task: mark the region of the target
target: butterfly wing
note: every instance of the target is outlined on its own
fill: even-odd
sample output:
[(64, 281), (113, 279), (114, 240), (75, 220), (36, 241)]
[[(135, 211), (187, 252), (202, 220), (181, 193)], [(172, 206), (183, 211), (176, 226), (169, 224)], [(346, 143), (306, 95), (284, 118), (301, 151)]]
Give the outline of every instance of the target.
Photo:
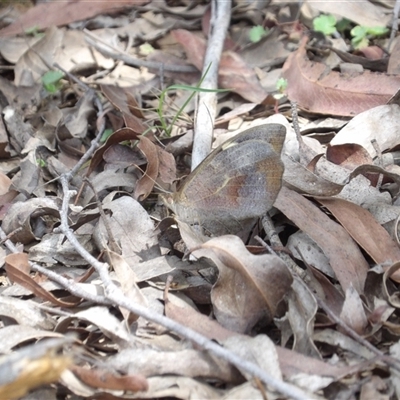
[(172, 208), (182, 221), (192, 224), (197, 223), (207, 227), (216, 224), (225, 225), (230, 232), (229, 226), (237, 226), (242, 221), (261, 216), (271, 208), (280, 190), (284, 168), (280, 156), (284, 141), (286, 129), (283, 125), (271, 124), (249, 129), (241, 133), (222, 145), (211, 153), (188, 177), (183, 187), (174, 195)]

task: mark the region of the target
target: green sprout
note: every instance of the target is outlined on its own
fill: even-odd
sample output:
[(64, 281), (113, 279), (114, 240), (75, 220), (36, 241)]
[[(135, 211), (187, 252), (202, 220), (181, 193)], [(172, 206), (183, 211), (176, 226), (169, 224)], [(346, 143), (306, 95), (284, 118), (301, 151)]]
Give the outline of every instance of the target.
[(103, 143), (106, 142), (109, 137), (113, 134), (113, 130), (111, 129), (105, 129), (103, 133), (100, 141)]
[(337, 22), (335, 17), (334, 16), (329, 14), (330, 15), (321, 15), (317, 17), (313, 20), (313, 27), (315, 31), (322, 32), (325, 36), (331, 35), (337, 32), (336, 25)]
[(45, 160), (40, 158), (36, 160), (39, 167), (42, 168), (46, 167), (46, 165), (47, 165)]
[(282, 94), (284, 93), (287, 88), (288, 82), (285, 78), (279, 78), (276, 84), (276, 89)]
[[(192, 86), (179, 84), (172, 85), (168, 87), (162, 91), (159, 100), (159, 104), (157, 110), (158, 115), (160, 119), (161, 126), (168, 137), (171, 135), (172, 128), (177, 119), (178, 119), (195, 94), (199, 92), (224, 92), (231, 91), (228, 89), (206, 89), (200, 87), (212, 64), (210, 64), (196, 86)], [(171, 124), (168, 125), (164, 117), (163, 112), (163, 106), (165, 102), (165, 98), (168, 91), (178, 89), (191, 91), (192, 93), (180, 108), (172, 120)]]
[(369, 39), (387, 34), (389, 30), (385, 27), (368, 27), (356, 25), (351, 31), (352, 38), (351, 42), (355, 49), (358, 49), (366, 47), (369, 45)]
[[(348, 19), (342, 19), (337, 22), (335, 16), (328, 14), (330, 15), (321, 15), (313, 20), (313, 26), (315, 31), (321, 32), (325, 35), (337, 35), (337, 32), (343, 32), (350, 29), (351, 23)], [(360, 49), (369, 45), (369, 39), (370, 39), (384, 35), (389, 31), (386, 27), (381, 26), (377, 27), (369, 27), (357, 25), (351, 29), (350, 33), (352, 37), (351, 42), (355, 49)]]
[(64, 76), (63, 72), (58, 71), (54, 71), (50, 70), (52, 71), (47, 71), (42, 77), (42, 82), (44, 87), (47, 92), (53, 94), (57, 92), (61, 87), (62, 85), (61, 80)]
[(249, 36), (251, 42), (256, 43), (260, 41), (267, 33), (268, 31), (264, 29), (264, 27), (257, 25), (258, 26), (254, 26), (250, 29)]
[(25, 30), (25, 34), (35, 37), (43, 37), (45, 34), (43, 32), (39, 32), (39, 26), (35, 25)]

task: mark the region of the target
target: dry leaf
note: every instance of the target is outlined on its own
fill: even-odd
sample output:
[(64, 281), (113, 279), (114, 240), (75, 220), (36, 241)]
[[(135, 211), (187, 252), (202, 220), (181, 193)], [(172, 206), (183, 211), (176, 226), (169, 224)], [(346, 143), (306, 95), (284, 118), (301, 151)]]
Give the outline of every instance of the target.
[(263, 317), (267, 322), (274, 316), (278, 305), (288, 291), (292, 282), (292, 277), (287, 267), (279, 257), (272, 255), (253, 255), (247, 251), (243, 243), (237, 236), (229, 235), (211, 239), (193, 251), (193, 255), (197, 257), (203, 256), (213, 259), (219, 270), (219, 277), (212, 290), (211, 297), (216, 317), (220, 325), (237, 332), (248, 332)]

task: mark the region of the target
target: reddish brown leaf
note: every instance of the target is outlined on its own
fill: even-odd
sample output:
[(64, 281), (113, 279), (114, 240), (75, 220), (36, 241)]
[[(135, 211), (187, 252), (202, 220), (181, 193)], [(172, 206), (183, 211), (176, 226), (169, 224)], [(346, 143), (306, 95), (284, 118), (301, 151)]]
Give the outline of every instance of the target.
[(39, 297), (45, 300), (49, 301), (58, 306), (63, 307), (74, 307), (81, 302), (79, 301), (71, 303), (63, 301), (57, 298), (38, 284), (37, 282), (33, 280), (29, 274), (30, 268), (28, 260), (28, 255), (25, 253), (17, 253), (6, 256), (5, 261), (5, 268), (8, 276), (10, 280), (14, 282), (19, 284), (32, 292)]
[(104, 2), (98, 1), (76, 0), (71, 0), (66, 2), (62, 2), (40, 3), (30, 9), (18, 19), (8, 26), (0, 31), (0, 36), (5, 36), (14, 35), (25, 32), (26, 30), (35, 26), (41, 29), (47, 28), (51, 26), (56, 26), (65, 25), (74, 22), (90, 18), (100, 14), (115, 13), (132, 6), (145, 4), (149, 2), (148, 0), (136, 0), (114, 1)]
[(86, 176), (89, 176), (100, 163), (103, 159), (103, 155), (106, 150), (112, 145), (127, 140), (139, 140), (139, 135), (135, 131), (130, 128), (122, 128), (111, 135), (104, 144), (97, 150), (92, 158), (90, 165), (87, 172)]
[(125, 390), (135, 392), (148, 390), (148, 383), (145, 377), (139, 374), (122, 376), (117, 373), (113, 373), (107, 370), (97, 369), (90, 369), (77, 366), (73, 366), (70, 370), (86, 384), (92, 387), (97, 388), (113, 390)]
[(381, 264), (393, 263), (400, 260), (400, 249), (392, 239), (387, 231), (378, 223), (370, 212), (358, 205), (339, 198), (333, 198), (329, 199), (316, 199), (330, 211), (352, 237), (371, 257), (376, 263)]
[(158, 155), (157, 146), (153, 143), (145, 136), (140, 136), (139, 141), (138, 147), (146, 157), (148, 162), (147, 167), (145, 172), (139, 180), (135, 189), (134, 198), (140, 201), (144, 200), (151, 192), (153, 188), (157, 178), (159, 170), (159, 160)]
[(348, 143), (340, 145), (330, 146), (327, 149), (326, 156), (327, 160), (335, 164), (340, 165), (350, 170), (353, 170), (357, 167), (364, 164), (372, 164), (373, 162), (372, 158), (364, 147), (358, 144), (350, 144)]
[[(231, 51), (227, 51), (222, 54), (219, 69), (219, 85), (223, 88), (230, 89), (240, 95), (245, 99), (251, 102), (258, 103), (262, 103), (268, 94), (262, 87), (255, 73), (243, 60), (238, 54)], [(198, 36), (186, 30), (179, 29), (172, 32), (173, 37), (184, 47), (189, 61), (200, 70), (202, 70), (206, 45), (205, 40)]]
[(295, 224), (312, 238), (321, 248), (329, 259), (332, 267), (343, 289), (346, 290), (352, 282), (358, 293), (363, 293), (365, 279), (369, 267), (360, 250), (356, 244), (350, 236), (340, 225), (333, 221), (308, 200), (299, 194), (284, 187), (283, 186), (274, 205), (281, 211)]
[(125, 122), (126, 126), (131, 129), (138, 134), (143, 134), (147, 130), (147, 126), (144, 124), (140, 118), (143, 118), (143, 116), (138, 108), (136, 101), (132, 95), (127, 89), (122, 88), (112, 85), (101, 85), (101, 89), (103, 93), (112, 104), (122, 112)]
[(287, 92), (290, 99), (297, 102), (300, 107), (314, 113), (344, 116), (353, 116), (376, 106), (385, 104), (395, 92), (400, 85), (400, 76), (366, 71), (356, 76), (345, 76), (339, 72), (331, 71), (327, 74), (327, 67), (321, 63), (310, 61), (307, 57), (305, 47), (308, 39), (304, 37), (298, 50), (289, 56), (283, 68), (282, 76), (288, 80)]
[(165, 302), (165, 314), (170, 318), (184, 325), (185, 326), (193, 329), (210, 339), (221, 342), (231, 336), (237, 335), (237, 333), (227, 329), (220, 325), (217, 321), (213, 320), (193, 309), (179, 307), (167, 299)]

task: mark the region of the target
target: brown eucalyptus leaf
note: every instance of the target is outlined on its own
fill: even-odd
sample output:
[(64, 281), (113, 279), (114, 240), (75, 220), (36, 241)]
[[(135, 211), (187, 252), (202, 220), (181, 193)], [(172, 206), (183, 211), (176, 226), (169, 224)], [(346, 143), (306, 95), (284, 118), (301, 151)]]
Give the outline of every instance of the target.
[(114, 144), (120, 143), (120, 142), (128, 140), (138, 140), (139, 136), (133, 129), (129, 128), (123, 128), (114, 132), (99, 149), (97, 149), (93, 156), (88, 169), (86, 176), (89, 176), (103, 160), (103, 156), (105, 152), (108, 148)]
[(139, 139), (140, 139), (138, 147), (142, 152), (145, 156), (147, 160), (147, 167), (145, 172), (139, 180), (136, 186), (134, 196), (136, 200), (143, 201), (150, 194), (153, 189), (155, 183), (159, 172), (159, 166), (160, 162), (158, 153), (157, 146), (153, 143), (145, 136), (140, 136)]
[(357, 245), (343, 227), (333, 221), (324, 213), (308, 200), (299, 194), (284, 187), (283, 186), (274, 205), (282, 212), (295, 224), (302, 230), (308, 234), (322, 249), (329, 260), (339, 282), (345, 291), (351, 283), (361, 295), (363, 292), (366, 276), (369, 266)]
[(148, 385), (146, 378), (142, 375), (136, 374), (123, 375), (119, 374), (115, 371), (111, 371), (103, 369), (95, 369), (80, 367), (76, 365), (69, 369), (81, 380), (86, 384), (95, 388), (114, 390), (124, 390), (132, 392), (143, 391), (147, 391)]
[(366, 334), (365, 330), (368, 325), (368, 320), (360, 296), (355, 289), (351, 286), (349, 286), (346, 291), (346, 295), (340, 315), (340, 318), (351, 328), (360, 335)]
[(400, 75), (390, 75), (367, 71), (355, 76), (347, 76), (335, 71), (326, 72), (327, 66), (322, 63), (309, 60), (306, 53), (307, 38), (304, 38), (298, 50), (289, 56), (282, 70), (282, 75), (288, 82), (288, 95), (291, 100), (297, 102), (300, 107), (313, 113), (343, 116), (353, 116), (369, 109), (386, 103), (400, 85)]
[(219, 270), (219, 277), (212, 290), (211, 297), (215, 315), (219, 323), (226, 328), (240, 333), (249, 331), (262, 317), (267, 321), (271, 320), (275, 314), (278, 305), (290, 288), (293, 280), (290, 272), (283, 261), (275, 255), (254, 255), (248, 252), (243, 243), (237, 236), (227, 235), (212, 239), (202, 245), (193, 252), (194, 256), (199, 257), (203, 256), (213, 259)]
[(67, 302), (59, 299), (46, 290), (29, 275), (30, 267), (28, 260), (28, 255), (25, 253), (17, 253), (6, 256), (5, 263), (5, 269), (10, 280), (21, 285), (32, 292), (39, 297), (61, 307), (73, 307), (80, 303), (80, 300), (75, 302)]
[(387, 231), (378, 223), (370, 212), (364, 208), (354, 203), (339, 198), (321, 199), (316, 199), (331, 212), (356, 242), (367, 252), (376, 263), (381, 264), (393, 263), (400, 260), (400, 250)]

